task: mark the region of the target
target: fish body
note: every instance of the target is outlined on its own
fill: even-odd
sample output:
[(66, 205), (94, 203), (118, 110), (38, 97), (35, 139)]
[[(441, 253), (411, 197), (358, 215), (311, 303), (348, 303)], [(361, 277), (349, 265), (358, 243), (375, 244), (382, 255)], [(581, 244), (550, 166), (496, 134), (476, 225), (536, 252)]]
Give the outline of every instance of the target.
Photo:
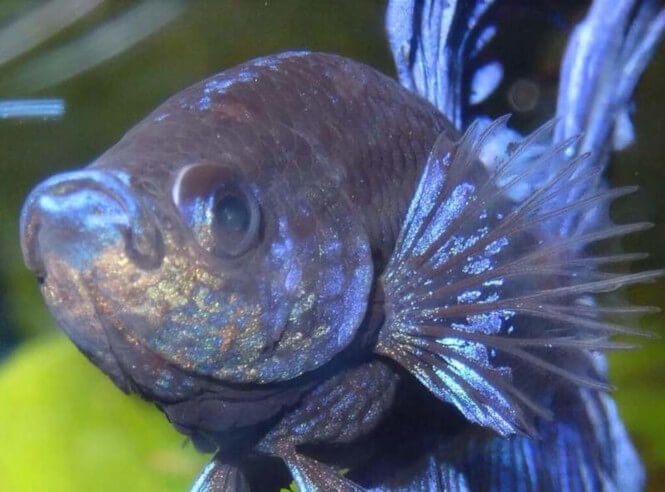
[(166, 101), (87, 168), (49, 178), (30, 193), (21, 215), (21, 239), (26, 264), (38, 276), (48, 308), (79, 349), (124, 391), (134, 391), (156, 404), (199, 448), (217, 453), (195, 483), (194, 490), (248, 490), (266, 485), (250, 472), (258, 461), (272, 470), (278, 457), (302, 490), (561, 490), (640, 489), (642, 469), (609, 396), (602, 350), (621, 346), (609, 338), (628, 329), (605, 318), (607, 314), (634, 315), (643, 311), (625, 305), (606, 310), (597, 304), (597, 294), (656, 277), (660, 271), (623, 275), (603, 267), (634, 259), (633, 255), (593, 256), (585, 251), (588, 244), (643, 229), (643, 224), (616, 225), (589, 217), (603, 216), (612, 200), (629, 192), (598, 186), (602, 165), (589, 170), (589, 157), (578, 151), (579, 138), (555, 140), (556, 124), (547, 124), (526, 139), (508, 131), (505, 119), (472, 125), (463, 133), (436, 106), (371, 68), (333, 54), (291, 52), (253, 60), (192, 86)]
[[(288, 53), (249, 62), (195, 85), (170, 99), (85, 170), (50, 178), (33, 192), (24, 209), (24, 245), (28, 261), (42, 279), (42, 289), (53, 314), (83, 352), (106, 371), (121, 388), (135, 390), (158, 403), (178, 428), (216, 447), (229, 445), (228, 432), (263, 424), (344, 366), (369, 364), (376, 384), (391, 387), (395, 375), (385, 369), (377, 370), (371, 348), (383, 316), (376, 280), (392, 251), (411, 196), (434, 141), (444, 134), (452, 146), (458, 132), (433, 106), (367, 66), (333, 55), (305, 53)], [(261, 220), (249, 250), (236, 254), (217, 250), (196, 220), (212, 212), (199, 210), (221, 185), (229, 186), (229, 196), (256, 200)], [(343, 361), (330, 363), (338, 355)]]

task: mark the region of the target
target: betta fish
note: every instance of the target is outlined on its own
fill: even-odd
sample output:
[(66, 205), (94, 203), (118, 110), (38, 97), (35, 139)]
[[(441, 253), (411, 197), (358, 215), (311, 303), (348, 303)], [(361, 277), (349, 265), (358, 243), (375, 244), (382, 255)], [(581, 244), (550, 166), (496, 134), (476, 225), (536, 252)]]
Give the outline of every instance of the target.
[(401, 84), (361, 63), (332, 54), (289, 52), (251, 60), (196, 84), (171, 97), (86, 168), (50, 177), (31, 192), (21, 214), (21, 241), (26, 264), (35, 273), (48, 308), (75, 345), (119, 387), (155, 403), (175, 428), (214, 457), (195, 482), (194, 491), (260, 491), (288, 472), (301, 491), (415, 490), (638, 490), (644, 473), (609, 394), (604, 351), (625, 346), (611, 337), (634, 332), (617, 320), (647, 312), (650, 308), (600, 303), (600, 294), (660, 276), (660, 271), (621, 273), (615, 266), (641, 257), (631, 254), (598, 255), (588, 245), (645, 229), (646, 223), (616, 225), (609, 219), (608, 204), (633, 190), (610, 188), (602, 175), (610, 152), (631, 140), (629, 112), (632, 91), (665, 28), (665, 13), (652, 2), (596, 2), (575, 29), (564, 57), (556, 118), (525, 138), (508, 127), (508, 117), (492, 120), (473, 113), (473, 102), (496, 87), (496, 70), (469, 68), (491, 39), (491, 3), (430, 1), (391, 1), (386, 24)]

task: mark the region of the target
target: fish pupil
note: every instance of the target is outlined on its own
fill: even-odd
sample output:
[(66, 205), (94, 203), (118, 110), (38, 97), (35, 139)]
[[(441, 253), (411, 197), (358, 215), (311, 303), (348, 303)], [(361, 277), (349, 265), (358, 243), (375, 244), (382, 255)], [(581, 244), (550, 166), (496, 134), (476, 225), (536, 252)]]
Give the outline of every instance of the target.
[(250, 211), (244, 200), (240, 197), (233, 195), (225, 195), (216, 201), (214, 208), (215, 221), (219, 227), (229, 232), (240, 233), (247, 231), (250, 224)]

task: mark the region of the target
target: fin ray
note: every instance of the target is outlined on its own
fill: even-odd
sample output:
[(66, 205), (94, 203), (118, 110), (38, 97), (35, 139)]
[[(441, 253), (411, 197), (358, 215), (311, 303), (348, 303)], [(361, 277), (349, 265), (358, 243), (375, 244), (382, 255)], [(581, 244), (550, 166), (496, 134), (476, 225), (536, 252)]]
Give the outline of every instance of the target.
[[(648, 224), (611, 225), (603, 222), (594, 228), (571, 228), (566, 222), (586, 210), (606, 210), (612, 201), (635, 190), (630, 187), (605, 190), (594, 186), (562, 203), (561, 193), (581, 180), (597, 181), (597, 172), (578, 173), (588, 156), (571, 154), (571, 149), (579, 139), (573, 137), (557, 145), (541, 148), (541, 143), (553, 131), (554, 123), (546, 124), (521, 142), (516, 142), (489, 173), (479, 159), (484, 145), (507, 125), (504, 117), (483, 128), (473, 124), (451, 151), (438, 141), (429, 157), (393, 253), (381, 278), (386, 298), (386, 322), (379, 335), (376, 352), (391, 357), (416, 376), (435, 396), (456, 406), (471, 421), (491, 428), (502, 434), (531, 433), (534, 429), (533, 419), (546, 415), (546, 402), (556, 386), (564, 382), (601, 392), (611, 389), (604, 376), (594, 369), (590, 360), (593, 352), (628, 348), (633, 345), (609, 341), (614, 334), (643, 335), (638, 331), (605, 317), (611, 315), (632, 316), (651, 311), (647, 308), (620, 307), (615, 309), (598, 307), (595, 295), (661, 277), (663, 270), (624, 274), (600, 269), (642, 258), (639, 254), (592, 255), (584, 251), (590, 243), (646, 229)], [(506, 197), (523, 177), (538, 170), (516, 164), (516, 160), (534, 156), (535, 148), (547, 167), (559, 170), (520, 204)], [(558, 237), (551, 231), (562, 230)]]

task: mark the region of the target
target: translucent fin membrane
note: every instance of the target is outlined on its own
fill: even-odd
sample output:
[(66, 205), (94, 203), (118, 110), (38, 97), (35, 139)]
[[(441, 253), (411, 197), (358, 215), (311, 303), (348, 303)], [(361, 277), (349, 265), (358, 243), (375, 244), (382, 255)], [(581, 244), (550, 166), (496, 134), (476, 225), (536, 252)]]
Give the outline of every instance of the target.
[[(607, 308), (596, 306), (595, 295), (661, 276), (661, 270), (624, 274), (600, 269), (644, 257), (631, 254), (596, 256), (585, 253), (588, 243), (616, 237), (645, 229), (649, 224), (607, 225), (582, 229), (569, 226), (569, 219), (587, 210), (605, 210), (611, 201), (633, 190), (628, 188), (606, 190), (594, 187), (597, 176), (576, 173), (586, 156), (570, 156), (575, 139), (539, 151), (538, 166), (554, 164), (559, 171), (520, 204), (505, 198), (530, 172), (538, 172), (537, 166), (523, 166), (519, 159), (532, 154), (554, 127), (551, 123), (510, 148), (489, 174), (477, 157), (496, 132), (505, 131), (505, 117), (482, 129), (472, 125), (453, 151), (446, 153), (436, 144), (425, 168), (392, 257), (382, 279), (386, 295), (387, 320), (378, 340), (377, 352), (389, 356), (409, 370), (439, 398), (456, 406), (468, 419), (505, 435), (517, 432), (535, 434), (534, 417), (550, 417), (548, 405), (552, 393), (564, 383), (602, 390), (610, 388), (591, 360), (593, 351), (627, 348), (631, 345), (609, 341), (609, 337), (617, 333), (638, 334), (610, 317), (633, 317), (653, 310), (628, 306)], [(590, 183), (579, 197), (565, 203), (560, 199), (563, 193), (582, 179)], [(568, 231), (584, 231), (570, 236)]]
[(604, 166), (610, 148), (621, 149), (632, 143), (634, 135), (630, 118), (632, 94), (637, 83), (665, 34), (665, 9), (658, 0), (596, 0), (592, 4), (585, 18), (578, 24), (573, 32), (562, 63), (561, 82), (557, 104), (558, 125), (556, 139), (560, 140), (571, 135), (584, 134), (579, 149), (594, 152), (593, 166)]

